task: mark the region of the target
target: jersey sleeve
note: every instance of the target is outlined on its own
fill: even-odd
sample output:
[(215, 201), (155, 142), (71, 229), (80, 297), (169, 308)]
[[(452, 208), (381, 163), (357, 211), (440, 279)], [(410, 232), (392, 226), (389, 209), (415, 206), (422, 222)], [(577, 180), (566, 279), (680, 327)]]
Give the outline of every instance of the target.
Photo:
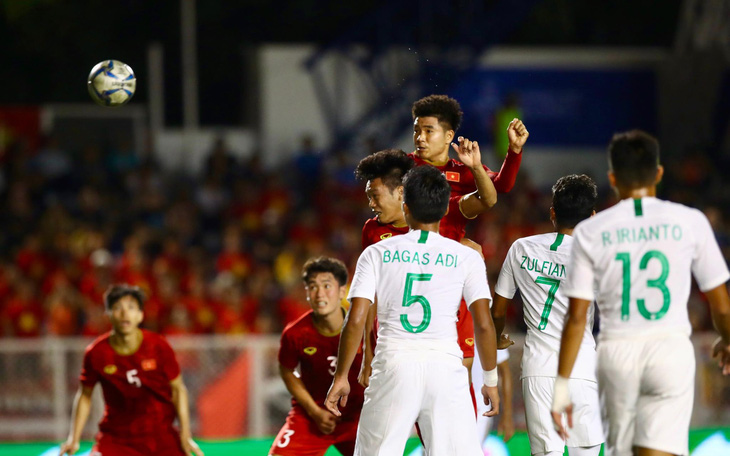
[(79, 379), (81, 384), (86, 387), (92, 387), (98, 382), (99, 378), (99, 374), (97, 370), (93, 367), (92, 358), (92, 350), (87, 350), (84, 355), (82, 364), (82, 368), (81, 373)]
[(487, 170), (494, 184), (495, 188), (498, 193), (507, 193), (512, 189), (515, 183), (517, 174), (521, 165), (522, 153), (517, 154), (508, 149), (507, 155), (498, 174)]
[(369, 221), (365, 221), (367, 222), (363, 225), (361, 237), (361, 241), (362, 249), (365, 250), (371, 243), (369, 238), (370, 226)]
[(358, 260), (355, 273), (353, 277), (348, 296), (348, 301), (352, 301), (353, 298), (364, 298), (374, 302), (375, 300), (377, 277), (376, 264), (377, 256), (377, 252), (374, 247), (369, 247), (361, 254)]
[(708, 291), (726, 282), (730, 277), (727, 265), (723, 257), (711, 226), (706, 216), (698, 211), (697, 221), (695, 224), (695, 232), (697, 236), (697, 244), (692, 263), (692, 272), (698, 284), (699, 289), (703, 292)]
[(591, 258), (589, 253), (590, 249), (588, 245), (589, 241), (586, 236), (580, 225), (578, 225), (573, 234), (573, 243), (572, 247), (570, 267), (564, 292), (566, 296), (581, 299), (593, 301), (594, 297), (594, 283), (595, 275)]
[(296, 342), (290, 331), (284, 331), (282, 334), (278, 356), (279, 363), (284, 367), (291, 370), (295, 369), (299, 363), (298, 353), (296, 349)]
[(508, 299), (512, 299), (516, 293), (517, 287), (513, 272), (512, 266), (515, 255), (515, 243), (510, 248), (503, 264), (495, 288), (495, 293)]
[(466, 267), (466, 276), (464, 285), (463, 296), (466, 303), (469, 308), (477, 299), (487, 299), (491, 301), (491, 294), (486, 273), (486, 266), (480, 256), (474, 251), (466, 248), (469, 261)]
[(173, 350), (168, 341), (164, 337), (160, 337), (159, 342), (159, 354), (162, 367), (162, 371), (168, 380), (171, 381), (178, 377), (181, 372), (180, 367)]

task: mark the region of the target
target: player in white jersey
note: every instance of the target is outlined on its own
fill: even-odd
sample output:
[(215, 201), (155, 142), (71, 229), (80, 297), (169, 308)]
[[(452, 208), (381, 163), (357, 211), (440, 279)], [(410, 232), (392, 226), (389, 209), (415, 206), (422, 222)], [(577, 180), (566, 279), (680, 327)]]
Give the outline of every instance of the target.
[(597, 373), (606, 444), (606, 456), (688, 455), (688, 432), (693, 403), (695, 370), (694, 352), (689, 336), (691, 331), (687, 306), (693, 274), (700, 289), (708, 298), (713, 321), (721, 336), (715, 348), (726, 371), (730, 370), (730, 304), (726, 284), (730, 275), (707, 218), (698, 210), (656, 198), (656, 187), (664, 171), (659, 164), (659, 146), (657, 140), (643, 132), (635, 130), (615, 135), (609, 147), (609, 181), (621, 199), (620, 203), (576, 225), (568, 279), (564, 292), (571, 300), (562, 337), (558, 371), (553, 398), (553, 419), (562, 434), (569, 433), (560, 420), (560, 413), (566, 411), (569, 426), (575, 425), (575, 400), (567, 385), (584, 337), (588, 310), (595, 298), (601, 315), (601, 328), (597, 353)]
[(595, 343), (592, 335), (593, 321), (593, 307), (589, 308), (577, 361), (570, 377), (570, 388), (574, 403), (574, 415), (577, 423), (568, 440), (562, 438), (552, 424), (551, 413), (552, 394), (558, 365), (558, 355), (563, 324), (568, 308), (568, 299), (563, 292), (573, 241), (571, 234), (578, 223), (595, 213), (597, 190), (595, 183), (586, 175), (571, 175), (560, 178), (552, 188), (552, 205), (549, 216), (557, 231), (519, 239), (511, 246), (502, 267), (496, 287), (492, 314), (498, 336), (503, 333), (506, 311), (518, 289), (521, 294), (527, 331), (521, 366), (521, 381), (525, 408), (526, 422), (532, 455), (561, 456), (567, 444), (569, 456), (584, 455), (598, 455), (603, 441), (597, 383), (595, 374), (596, 358)]
[(438, 225), (447, 208), (450, 190), (444, 175), (435, 168), (425, 166), (412, 169), (405, 175), (403, 210), (411, 232), (386, 239), (367, 248), (360, 256), (349, 294), (351, 306), (340, 342), (336, 373), (325, 403), (328, 409), (339, 417), (338, 404), (345, 407), (349, 390), (347, 372), (359, 347), (368, 309), (378, 295), (378, 338), (369, 386), (366, 390), (355, 449), (355, 455), (394, 455), (403, 453), (411, 429), (417, 420), (429, 455), (482, 456), (482, 451), (478, 443), (466, 368), (461, 363), (462, 354), (457, 342), (456, 313), (463, 295), (474, 318), (475, 340), (484, 372), (483, 400), (493, 406), (487, 415), (496, 415), (499, 410), (496, 362), (496, 337), (489, 310), (491, 297), (484, 263), (476, 251), (438, 235)]

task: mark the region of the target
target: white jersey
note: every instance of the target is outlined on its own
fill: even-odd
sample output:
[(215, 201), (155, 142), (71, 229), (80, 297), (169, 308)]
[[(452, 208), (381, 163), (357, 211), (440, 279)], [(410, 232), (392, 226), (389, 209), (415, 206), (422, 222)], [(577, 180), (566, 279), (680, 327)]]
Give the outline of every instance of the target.
[(601, 315), (600, 340), (677, 333), (689, 335), (691, 331), (687, 308), (691, 284), (690, 271), (694, 276), (701, 291), (708, 291), (726, 282), (730, 275), (707, 218), (698, 210), (652, 197), (646, 197), (639, 199), (625, 199), (614, 206), (578, 224), (574, 231), (574, 243), (566, 291), (567, 296), (589, 300), (596, 299)]
[[(560, 343), (569, 301), (563, 290), (568, 272), (571, 267), (569, 263), (573, 241), (572, 236), (556, 233), (547, 233), (528, 237), (516, 240), (510, 248), (501, 270), (494, 292), (511, 300), (519, 288), (521, 294), (527, 331), (521, 367), (521, 378), (536, 376), (556, 377), (557, 373)], [(588, 312), (588, 318), (582, 342), (571, 377), (595, 381), (596, 354), (595, 343), (592, 333), (594, 313), (592, 305)]]
[(359, 258), (347, 300), (359, 297), (374, 301), (377, 294), (378, 341), (376, 352), (390, 348), (401, 349), (434, 349), (448, 352), (462, 358), (462, 353), (458, 345), (456, 328), (457, 312), (463, 295), (468, 306), (479, 299), (491, 299), (484, 262), (477, 252), (456, 242), (429, 231), (413, 230), (406, 234), (386, 239), (366, 248)]

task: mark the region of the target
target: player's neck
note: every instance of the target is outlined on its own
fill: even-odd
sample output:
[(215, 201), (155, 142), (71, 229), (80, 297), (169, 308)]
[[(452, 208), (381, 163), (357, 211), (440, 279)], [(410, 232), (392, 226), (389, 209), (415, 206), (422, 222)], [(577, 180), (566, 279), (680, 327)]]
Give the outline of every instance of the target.
[(571, 236), (572, 236), (573, 230), (573, 228), (564, 228), (558, 227), (556, 230), (557, 233), (560, 234)]
[(391, 223), (392, 226), (396, 228), (401, 228), (407, 226), (407, 222), (406, 222), (405, 218), (401, 218)]
[(341, 331), (344, 323), (345, 313), (344, 309), (341, 306), (338, 310), (326, 316), (320, 316), (312, 315), (314, 325), (319, 333), (325, 336), (330, 337), (338, 335)]
[(648, 187), (629, 188), (617, 187), (616, 189), (621, 200), (630, 198), (635, 199), (639, 199), (643, 197), (656, 197), (656, 186), (646, 186)]
[(143, 336), (142, 332), (138, 327), (136, 330), (126, 334), (122, 334), (113, 330), (109, 339), (110, 344), (115, 352), (120, 355), (131, 355), (137, 351), (142, 342)]
[(431, 223), (424, 223), (413, 221), (412, 220), (410, 225), (411, 230), (418, 230), (434, 232), (439, 233), (439, 222)]
[(449, 153), (447, 147), (443, 152), (436, 156), (427, 159), (423, 157), (419, 154), (418, 150), (415, 151), (415, 155), (427, 163), (437, 167), (446, 165), (449, 159)]

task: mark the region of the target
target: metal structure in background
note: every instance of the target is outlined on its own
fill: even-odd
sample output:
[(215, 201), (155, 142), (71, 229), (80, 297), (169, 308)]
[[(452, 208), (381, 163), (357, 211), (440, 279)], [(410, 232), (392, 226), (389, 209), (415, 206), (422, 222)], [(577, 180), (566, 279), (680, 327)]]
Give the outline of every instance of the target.
[[(274, 435), (282, 425), (289, 407), (289, 395), (279, 376), (277, 356), (279, 337), (274, 335), (262, 336), (178, 336), (169, 338), (181, 365), (183, 376), (190, 393), (191, 420), (194, 436), (205, 439), (228, 439), (244, 437), (269, 437)], [(0, 339), (0, 441), (61, 440), (66, 437), (70, 425), (71, 405), (77, 388), (83, 353), (91, 339), (77, 338), (40, 338), (36, 339)], [(715, 334), (706, 333), (693, 336), (697, 362), (696, 389), (692, 428), (710, 428), (726, 425), (730, 420), (730, 405), (726, 399), (730, 394), (730, 378), (721, 376), (716, 364), (709, 356)], [(516, 429), (524, 429), (524, 406), (519, 385), (519, 368), (524, 338), (517, 335), (515, 347), (510, 348), (510, 361), (513, 374), (514, 414)], [(241, 396), (239, 389), (246, 393), (241, 400), (247, 402), (245, 425), (230, 434), (205, 434), (210, 427), (206, 422), (214, 414), (224, 421), (230, 421), (244, 405), (237, 402)], [(84, 439), (92, 439), (103, 411), (100, 390), (98, 386), (95, 390), (91, 416), (83, 434)], [(244, 357), (247, 370), (234, 378), (246, 380), (230, 383), (230, 374)], [(216, 401), (206, 401), (212, 390), (227, 385)], [(222, 382), (228, 376), (229, 383)]]
[[(463, 74), (477, 66), (478, 59), (490, 46), (500, 43), (521, 24), (538, 0), (493, 2), (489, 7), (484, 2), (421, 0), (417, 1), (394, 0), (364, 18), (340, 37), (316, 51), (304, 64), (311, 74), (321, 109), (331, 129), (334, 150), (352, 146), (365, 135), (371, 135), (377, 132), (379, 140), (385, 144), (392, 144), (408, 128), (410, 107), (414, 100), (434, 92), (447, 93)], [(345, 110), (347, 94), (344, 87), (342, 71), (335, 71), (334, 78), (327, 78), (321, 68), (334, 59), (335, 69), (343, 69), (347, 63), (356, 68), (363, 92), (360, 96), (368, 100), (368, 108), (349, 119)], [(456, 47), (444, 43), (460, 43)], [(362, 42), (375, 43), (366, 47)]]

